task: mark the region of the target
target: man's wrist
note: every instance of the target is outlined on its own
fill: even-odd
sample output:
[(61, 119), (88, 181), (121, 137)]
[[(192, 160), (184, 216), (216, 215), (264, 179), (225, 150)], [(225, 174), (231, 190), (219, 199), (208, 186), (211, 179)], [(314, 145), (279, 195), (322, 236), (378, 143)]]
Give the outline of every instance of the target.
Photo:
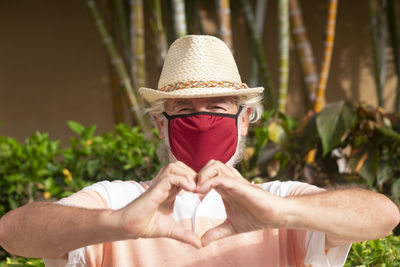
[(300, 219), (298, 215), (301, 208), (296, 200), (296, 199), (288, 197), (279, 197), (278, 205), (274, 205), (275, 219), (276, 228), (300, 228), (300, 227), (299, 223)]
[(123, 226), (121, 222), (121, 213), (117, 210), (102, 210), (99, 214), (99, 221), (102, 226), (104, 233), (103, 232), (105, 238), (110, 241), (119, 240), (124, 240), (129, 238), (129, 237), (126, 232), (126, 231), (123, 230)]

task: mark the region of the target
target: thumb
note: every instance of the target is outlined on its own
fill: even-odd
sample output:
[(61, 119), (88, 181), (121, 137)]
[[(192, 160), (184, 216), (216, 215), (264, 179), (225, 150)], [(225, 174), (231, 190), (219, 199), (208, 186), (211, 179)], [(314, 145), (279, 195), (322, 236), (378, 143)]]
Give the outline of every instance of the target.
[(207, 245), (212, 242), (229, 236), (234, 234), (235, 233), (230, 223), (226, 220), (225, 222), (215, 227), (210, 229), (206, 232), (205, 232), (201, 238), (201, 242), (204, 248)]

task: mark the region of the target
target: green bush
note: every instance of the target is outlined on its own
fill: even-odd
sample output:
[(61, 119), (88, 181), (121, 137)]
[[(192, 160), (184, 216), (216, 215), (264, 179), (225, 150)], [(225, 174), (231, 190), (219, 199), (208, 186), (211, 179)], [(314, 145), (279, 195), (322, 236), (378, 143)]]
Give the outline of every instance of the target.
[(344, 267), (362, 266), (375, 267), (396, 267), (400, 266), (400, 236), (390, 235), (384, 239), (380, 239), (371, 241), (366, 241), (353, 244), (351, 249), (346, 263)]
[[(123, 124), (117, 125), (113, 132), (95, 135), (95, 126), (85, 127), (78, 123), (70, 121), (68, 126), (78, 135), (70, 140), (70, 145), (66, 148), (60, 148), (60, 142), (51, 140), (48, 134), (38, 132), (26, 140), (23, 145), (12, 138), (0, 136), (0, 217), (10, 210), (36, 200), (58, 199), (69, 195), (99, 180), (147, 180), (155, 176), (160, 167), (160, 163), (155, 153), (159, 141), (147, 141), (137, 127), (132, 128)], [(0, 259), (4, 259), (8, 255), (0, 247)], [(159, 140), (155, 132), (155, 140)]]
[(70, 146), (66, 148), (60, 148), (60, 142), (51, 140), (48, 134), (38, 132), (21, 144), (12, 138), (0, 136), (0, 217), (8, 211), (32, 201), (52, 198), (56, 199), (67, 196), (94, 182), (106, 179), (111, 180), (119, 179), (124, 180), (146, 180), (152, 178), (159, 168), (160, 164), (155, 154), (157, 142), (147, 141), (137, 127), (133, 128), (123, 124), (116, 126), (113, 132), (94, 136), (95, 126), (84, 127), (76, 122), (68, 122), (70, 127), (78, 136), (70, 139)]
[(30, 259), (18, 257), (19, 258), (7, 258), (5, 261), (1, 262), (0, 263), (0, 267), (6, 266), (11, 267), (26, 267), (24, 266), (33, 267), (45, 267), (45, 266), (42, 259)]

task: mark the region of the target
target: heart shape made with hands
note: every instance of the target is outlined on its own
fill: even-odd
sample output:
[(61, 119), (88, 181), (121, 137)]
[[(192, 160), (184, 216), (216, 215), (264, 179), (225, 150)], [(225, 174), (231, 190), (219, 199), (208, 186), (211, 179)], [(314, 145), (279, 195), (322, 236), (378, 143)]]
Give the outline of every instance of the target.
[[(152, 205), (149, 210), (152, 211), (142, 225), (145, 230), (141, 234), (142, 237), (169, 237), (192, 245), (198, 248), (203, 247), (216, 240), (235, 234), (257, 230), (265, 227), (264, 214), (269, 211), (262, 205), (260, 205), (260, 199), (269, 196), (261, 189), (251, 184), (245, 179), (234, 169), (218, 161), (212, 160), (197, 173), (193, 171), (190, 167), (181, 162), (172, 163), (162, 169), (152, 182), (150, 188), (139, 198), (146, 202), (143, 204), (148, 212), (149, 200)], [(181, 227), (174, 221), (172, 216), (175, 198), (181, 189), (198, 194), (202, 196), (208, 193), (211, 189), (215, 189), (221, 196), (225, 206), (227, 217), (223, 223), (215, 227), (210, 229), (200, 238), (192, 231)]]

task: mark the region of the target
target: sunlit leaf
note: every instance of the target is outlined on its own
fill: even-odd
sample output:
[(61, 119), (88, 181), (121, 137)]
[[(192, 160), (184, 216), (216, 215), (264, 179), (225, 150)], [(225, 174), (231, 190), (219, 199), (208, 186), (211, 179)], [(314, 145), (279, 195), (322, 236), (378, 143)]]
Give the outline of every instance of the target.
[(275, 122), (271, 122), (268, 127), (269, 137), (270, 140), (275, 143), (280, 144), (285, 140), (286, 136), (286, 134), (284, 130), (281, 125), (274, 121)]
[(81, 134), (84, 132), (85, 128), (83, 125), (75, 121), (68, 121), (67, 123), (71, 130), (72, 130), (79, 135), (83, 135)]

